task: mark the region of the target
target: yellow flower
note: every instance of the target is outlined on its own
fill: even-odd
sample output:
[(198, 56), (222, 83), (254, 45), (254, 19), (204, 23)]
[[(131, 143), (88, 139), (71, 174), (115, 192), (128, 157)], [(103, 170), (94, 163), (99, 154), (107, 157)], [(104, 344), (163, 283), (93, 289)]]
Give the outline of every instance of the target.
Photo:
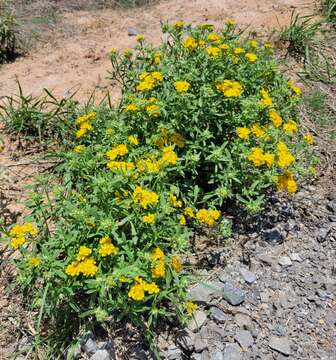
[(262, 98), (260, 102), (262, 105), (267, 106), (271, 106), (273, 103), (272, 99), (269, 94), (267, 90), (263, 89), (261, 91), (260, 89), (260, 94)]
[(11, 229), (9, 233), (12, 237), (17, 236), (22, 236), (26, 234), (29, 234), (33, 236), (37, 235), (38, 231), (36, 227), (32, 224), (34, 223), (25, 223), (23, 224), (15, 224)]
[(312, 135), (308, 133), (306, 133), (305, 135), (304, 133), (303, 139), (305, 140), (307, 144), (312, 145), (314, 141)]
[(180, 215), (179, 218), (180, 218), (179, 223), (184, 226), (185, 224), (186, 226), (186, 219), (184, 215)]
[(251, 133), (258, 138), (263, 137), (265, 134), (265, 130), (262, 128), (257, 124), (253, 124), (251, 128)]
[(38, 266), (38, 264), (39, 266), (41, 262), (40, 259), (34, 256), (35, 257), (31, 257), (28, 262), (29, 266), (33, 268)]
[(302, 91), (299, 87), (294, 84), (292, 80), (291, 80), (287, 82), (289, 83), (288, 84), (291, 89), (295, 94), (295, 95), (300, 96), (301, 96), (302, 92)]
[(118, 51), (118, 49), (114, 47), (115, 48), (111, 48), (110, 52), (113, 54), (116, 54)]
[(161, 56), (162, 56), (160, 52), (156, 52), (154, 55), (154, 59), (153, 60), (154, 64), (158, 65), (159, 63), (160, 65), (161, 60)]
[(25, 237), (21, 235), (18, 235), (12, 238), (10, 244), (11, 242), (11, 245), (14, 249), (18, 249), (20, 247), (26, 242), (26, 238)]
[(241, 95), (242, 91), (242, 87), (240, 83), (236, 81), (229, 80), (225, 80), (222, 82), (217, 84), (216, 86), (217, 90), (221, 91), (225, 97), (238, 97)]
[(152, 104), (157, 102), (157, 99), (155, 97), (151, 97), (147, 100), (149, 101), (147, 102)]
[(188, 49), (189, 50), (195, 50), (198, 46), (198, 41), (194, 38), (190, 36), (186, 38), (183, 43), (184, 48)]
[(175, 254), (171, 259), (171, 263), (173, 268), (176, 272), (180, 272), (182, 268), (182, 265), (180, 260)]
[(86, 259), (82, 261), (79, 265), (80, 271), (83, 275), (89, 277), (89, 276), (93, 276), (98, 272), (98, 268), (96, 265), (96, 261), (92, 258), (86, 258)]
[(125, 110), (129, 112), (134, 112), (138, 110), (138, 106), (136, 104), (132, 103), (128, 105), (127, 106)]
[(257, 41), (253, 39), (254, 40), (250, 40), (249, 43), (249, 44), (252, 48), (256, 48), (257, 46)]
[(107, 128), (106, 131), (106, 135), (109, 136), (113, 135), (113, 129), (111, 128)]
[(186, 308), (189, 315), (193, 314), (193, 313), (196, 309), (197, 311), (198, 305), (190, 301), (189, 300), (186, 304)]
[(236, 127), (236, 132), (239, 138), (243, 139), (247, 139), (249, 137), (250, 131), (248, 128), (244, 127), (238, 127), (237, 129)]
[(225, 23), (228, 27), (231, 27), (235, 25), (235, 21), (232, 19), (227, 19)]
[(141, 34), (137, 36), (136, 39), (138, 42), (143, 42), (145, 38), (144, 35)]
[(212, 42), (216, 42), (217, 43), (221, 41), (221, 37), (218, 34), (214, 33), (209, 33), (207, 37), (207, 40)]
[(178, 21), (174, 23), (173, 26), (175, 29), (180, 29), (184, 27), (184, 22), (182, 21)]
[(264, 48), (269, 49), (273, 48), (272, 44), (270, 42), (266, 42), (263, 44)]
[(220, 48), (216, 47), (209, 47), (211, 48), (207, 48), (207, 52), (209, 56), (215, 58), (219, 56), (221, 51)]
[(80, 246), (80, 247), (76, 256), (76, 260), (79, 261), (86, 259), (92, 252), (92, 249), (89, 248), (85, 246)]
[(133, 162), (115, 161), (110, 161), (107, 163), (107, 167), (111, 170), (116, 170), (121, 171), (124, 173), (130, 172), (130, 171), (134, 170), (135, 166)]
[(256, 61), (258, 58), (256, 54), (252, 53), (247, 53), (245, 56), (248, 61), (252, 63), (256, 62)]
[(281, 142), (280, 141), (277, 145), (277, 147), (278, 163), (277, 161), (278, 166), (282, 167), (286, 167), (294, 163), (295, 162), (295, 158), (294, 157), (290, 152), (287, 147), (285, 143)]
[(174, 86), (176, 90), (176, 91), (181, 92), (186, 92), (188, 91), (190, 87), (190, 83), (189, 83), (186, 81), (176, 81), (174, 84)]
[(114, 160), (119, 156), (123, 156), (127, 154), (128, 154), (128, 150), (126, 145), (124, 144), (121, 144), (117, 145), (110, 150), (106, 152), (106, 155), (109, 160)]
[(143, 216), (143, 221), (146, 223), (150, 224), (154, 224), (156, 220), (156, 216), (153, 214), (148, 214)]
[(139, 143), (139, 141), (137, 137), (133, 135), (129, 135), (131, 136), (128, 136), (128, 140), (130, 144), (134, 145), (138, 145)]
[(195, 217), (195, 215), (193, 209), (190, 207), (186, 207), (184, 211), (185, 216), (186, 215), (191, 219)]
[(81, 269), (78, 262), (75, 261), (71, 263), (65, 268), (65, 272), (68, 276), (72, 276), (72, 277), (80, 275), (81, 271)]
[(138, 204), (145, 209), (150, 205), (155, 205), (157, 204), (159, 199), (158, 195), (154, 192), (146, 190), (139, 186), (137, 186), (134, 191), (133, 194), (133, 201)]
[(253, 147), (251, 152), (249, 156), (248, 155), (248, 160), (252, 162), (254, 166), (258, 167), (264, 165), (265, 163), (264, 154), (263, 149), (262, 149), (259, 147)]
[(126, 49), (123, 51), (123, 55), (126, 57), (130, 57), (132, 55), (132, 51), (130, 49)]
[(228, 44), (224, 43), (220, 45), (219, 44), (219, 48), (223, 50), (229, 50), (230, 48), (230, 46)]
[(169, 147), (164, 147), (162, 150), (162, 154), (161, 163), (164, 164), (170, 164), (175, 165), (177, 161), (177, 154), (173, 151), (173, 147), (171, 146), (167, 146)]
[(196, 217), (200, 222), (209, 225), (207, 226), (212, 226), (216, 223), (214, 222), (219, 219), (221, 213), (217, 210), (213, 210), (201, 209), (197, 211)]
[(161, 249), (160, 247), (156, 247), (152, 252), (151, 256), (152, 260), (163, 260), (165, 258), (165, 254), (164, 253)]
[(158, 105), (152, 104), (154, 105), (150, 105), (146, 107), (146, 110), (149, 115), (153, 117), (158, 117), (160, 114), (160, 109)]
[(112, 244), (111, 239), (107, 236), (102, 237), (99, 242), (100, 245), (99, 250), (98, 252), (100, 256), (104, 257), (110, 255), (114, 255), (115, 257), (119, 251), (118, 247)]
[(175, 195), (171, 194), (170, 193), (169, 201), (172, 206), (176, 208), (181, 208), (182, 206), (182, 202), (181, 200), (177, 200), (177, 197)]
[(285, 132), (286, 133), (292, 135), (290, 134), (296, 133), (298, 129), (297, 128), (297, 124), (293, 120), (289, 120), (289, 121), (283, 124), (283, 128)]
[(119, 280), (120, 283), (124, 283), (128, 281), (127, 280), (126, 277), (122, 275), (123, 276), (120, 276), (118, 280)]
[(85, 148), (85, 146), (83, 145), (79, 145), (75, 146), (73, 150), (74, 152), (79, 154), (83, 152), (84, 152)]
[(151, 269), (152, 275), (155, 278), (164, 278), (165, 276), (165, 264), (163, 260), (160, 260), (157, 264), (153, 265)]
[(294, 177), (292, 173), (288, 171), (284, 171), (284, 173), (276, 177), (277, 179), (277, 189), (280, 190), (286, 190), (291, 193), (293, 193), (297, 191), (297, 185), (294, 179)]
[(270, 111), (269, 113), (269, 117), (275, 127), (277, 128), (281, 126), (283, 121), (281, 116), (275, 111)]
[(246, 51), (242, 48), (239, 47), (235, 48), (234, 47), (233, 52), (236, 56), (237, 55), (244, 53)]
[(133, 285), (132, 285), (128, 293), (128, 297), (136, 301), (140, 301), (144, 299), (145, 294), (144, 291), (143, 284), (137, 283)]
[(155, 71), (151, 73), (150, 74), (150, 75), (152, 78), (153, 79), (156, 81), (163, 81), (163, 76), (161, 72)]
[(264, 155), (264, 161), (268, 167), (271, 167), (273, 165), (275, 156), (274, 155), (274, 154), (266, 152)]
[(160, 290), (158, 286), (153, 282), (151, 283), (143, 283), (143, 287), (145, 291), (152, 295), (152, 294), (156, 294), (160, 292)]

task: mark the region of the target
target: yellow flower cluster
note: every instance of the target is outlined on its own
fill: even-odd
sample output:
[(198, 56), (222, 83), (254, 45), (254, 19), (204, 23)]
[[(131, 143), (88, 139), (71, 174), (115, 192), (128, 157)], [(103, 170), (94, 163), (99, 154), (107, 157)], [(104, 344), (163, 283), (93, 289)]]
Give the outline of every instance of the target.
[(128, 150), (126, 145), (124, 144), (121, 144), (117, 145), (110, 150), (106, 152), (106, 155), (109, 160), (114, 160), (119, 156), (123, 156), (127, 154), (128, 154)]
[(135, 169), (135, 166), (133, 162), (117, 161), (110, 161), (107, 163), (107, 167), (111, 170), (116, 170), (121, 171), (124, 173), (130, 172), (131, 171)]
[(154, 224), (156, 220), (156, 218), (155, 214), (148, 214), (143, 216), (143, 221), (148, 224)]
[(151, 271), (152, 269), (152, 276), (155, 278), (164, 278), (165, 276), (165, 255), (161, 248), (157, 247), (153, 250), (153, 251), (151, 255), (151, 259), (156, 262), (152, 265)]
[(87, 132), (92, 130), (93, 128), (91, 121), (95, 120), (96, 118), (96, 112), (91, 112), (86, 115), (78, 117), (76, 120), (76, 124), (80, 126), (79, 130), (76, 133), (76, 138), (78, 139), (85, 135)]
[(291, 172), (287, 171), (286, 171), (282, 174), (277, 176), (277, 189), (280, 190), (286, 190), (291, 193), (293, 193), (297, 191), (297, 185), (294, 179), (294, 176)]
[(214, 33), (209, 33), (207, 37), (207, 40), (214, 43), (219, 43), (221, 42), (221, 38), (218, 34)]
[(270, 111), (269, 113), (269, 117), (275, 127), (277, 128), (281, 126), (283, 122), (282, 117), (275, 111)]
[(245, 57), (249, 62), (254, 63), (256, 62), (258, 58), (256, 54), (252, 53), (247, 53), (245, 56)]
[(236, 132), (239, 138), (243, 139), (247, 139), (249, 137), (250, 131), (248, 128), (244, 127), (238, 127), (237, 129), (236, 127)]
[(297, 132), (298, 130), (296, 122), (292, 120), (289, 120), (289, 121), (283, 124), (283, 130), (284, 130), (286, 134), (292, 135), (292, 134)]
[(174, 84), (174, 86), (176, 90), (176, 91), (181, 92), (186, 92), (188, 91), (190, 87), (190, 83), (189, 83), (186, 81), (176, 81)]
[(221, 51), (221, 49), (217, 47), (210, 47), (206, 49), (207, 53), (210, 57), (216, 58), (220, 55)]
[(73, 150), (74, 152), (79, 154), (83, 152), (84, 152), (85, 148), (85, 146), (83, 145), (79, 145), (75, 146)]
[(99, 246), (100, 244), (98, 252), (100, 256), (105, 257), (109, 255), (117, 255), (119, 251), (118, 247), (116, 247), (113, 243), (112, 245), (111, 239), (107, 236), (105, 236), (99, 240)]
[(11, 229), (9, 233), (11, 237), (11, 241), (10, 242), (12, 247), (15, 249), (19, 248), (21, 246), (27, 241), (26, 236), (28, 235), (33, 236), (37, 235), (38, 231), (36, 227), (31, 223), (25, 223), (23, 224), (15, 224)]
[(260, 90), (261, 99), (260, 103), (264, 106), (272, 106), (273, 102), (271, 97), (266, 89), (261, 89), (263, 90)]
[(308, 133), (304, 134), (304, 137), (303, 137), (307, 144), (312, 145), (314, 142), (312, 135)]
[(180, 29), (184, 27), (184, 22), (182, 21), (178, 21), (174, 23), (173, 26), (175, 29)]
[(242, 88), (241, 84), (237, 81), (227, 80), (223, 80), (225, 81), (216, 84), (216, 87), (218, 91), (222, 92), (222, 94), (226, 97), (239, 97), (243, 91)]
[(186, 308), (189, 315), (192, 315), (195, 310), (197, 310), (198, 306), (198, 305), (190, 301), (189, 300), (186, 304)]
[(278, 160), (277, 162), (278, 166), (282, 167), (286, 167), (294, 163), (295, 162), (295, 158), (294, 157), (290, 152), (287, 146), (284, 142), (279, 142), (277, 145), (277, 150)]
[(96, 262), (94, 258), (90, 256), (93, 250), (85, 246), (81, 246), (76, 256), (76, 261), (71, 262), (65, 269), (65, 273), (69, 276), (73, 277), (81, 275), (81, 274), (87, 277), (92, 276), (93, 276), (97, 273), (98, 269), (97, 265), (96, 267)]
[(139, 91), (142, 91), (151, 90), (155, 87), (158, 82), (163, 81), (163, 76), (160, 72), (154, 71), (156, 72), (145, 72), (141, 74), (139, 78), (141, 82), (137, 85), (136, 89)]
[(197, 211), (196, 216), (197, 220), (204, 224), (206, 224), (209, 226), (213, 226), (215, 223), (219, 218), (221, 214), (221, 213), (219, 210), (213, 209), (208, 210), (203, 208)]
[(198, 48), (203, 48), (205, 47), (205, 43), (204, 41), (200, 39), (198, 40), (194, 38), (191, 36), (190, 36), (186, 38), (183, 43), (184, 48), (188, 49), (189, 50), (194, 50)]
[(234, 47), (233, 52), (236, 56), (237, 55), (243, 54), (245, 51), (243, 48), (239, 47), (235, 48)]
[(258, 138), (263, 137), (265, 134), (265, 129), (261, 127), (257, 124), (253, 124), (251, 128), (241, 127), (236, 128), (236, 132), (239, 138), (244, 139), (244, 140), (248, 138), (250, 134), (251, 133)]
[(30, 258), (28, 262), (29, 267), (34, 268), (40, 265), (41, 262), (40, 259), (34, 256)]
[(159, 293), (160, 291), (159, 287), (153, 282), (152, 283), (148, 283), (139, 277), (138, 276), (135, 280), (135, 284), (132, 285), (128, 293), (128, 297), (136, 301), (140, 301), (144, 299), (145, 295), (145, 291), (146, 292), (151, 295)]
[(156, 117), (160, 116), (160, 109), (158, 105), (152, 104), (153, 105), (148, 105), (146, 108), (147, 113), (152, 117)]
[(258, 167), (266, 164), (269, 167), (273, 165), (275, 155), (268, 152), (264, 153), (264, 150), (259, 147), (253, 147), (251, 153), (248, 157), (248, 160), (252, 162), (254, 166)]
[(292, 80), (291, 80), (287, 82), (289, 83), (288, 84), (290, 88), (296, 96), (301, 96), (302, 92), (302, 91), (299, 87), (294, 84)]
[(135, 146), (139, 144), (139, 140), (138, 140), (137, 136), (133, 135), (129, 135), (131, 136), (128, 136), (128, 140), (130, 144)]
[(182, 269), (182, 265), (180, 260), (178, 256), (174, 255), (173, 257), (172, 255), (171, 262), (172, 267), (176, 272), (180, 272)]
[(160, 162), (160, 164), (170, 164), (175, 165), (177, 161), (177, 155), (174, 151), (172, 146), (167, 146), (162, 149), (162, 158)]
[(161, 127), (160, 131), (161, 133), (159, 137), (154, 142), (157, 147), (161, 149), (162, 148), (166, 145), (170, 143), (172, 143), (179, 147), (180, 148), (184, 148), (185, 144), (183, 136), (179, 133), (175, 132), (169, 137), (169, 133), (167, 129)]
[(125, 109), (128, 112), (134, 112), (138, 110), (139, 109), (137, 105), (133, 103), (131, 103), (127, 105)]
[(134, 191), (133, 194), (133, 199), (134, 203), (139, 204), (142, 208), (147, 209), (148, 206), (155, 205), (158, 203), (159, 197), (155, 192), (144, 189), (140, 186), (137, 186)]

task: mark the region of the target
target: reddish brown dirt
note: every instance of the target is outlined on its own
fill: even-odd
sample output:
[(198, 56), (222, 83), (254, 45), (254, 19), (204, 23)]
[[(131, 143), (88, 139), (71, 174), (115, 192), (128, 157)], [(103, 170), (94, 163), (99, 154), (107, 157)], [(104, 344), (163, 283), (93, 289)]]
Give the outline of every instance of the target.
[(303, 15), (313, 13), (314, 0), (275, 0), (263, 2), (254, 0), (241, 0), (238, 5), (237, 0), (196, 0), (190, 1), (172, 0), (160, 3), (154, 6), (127, 10), (105, 10), (86, 12), (65, 13), (60, 28), (47, 44), (41, 45), (27, 56), (0, 68), (0, 97), (17, 92), (16, 79), (19, 80), (25, 93), (40, 94), (44, 87), (54, 91), (57, 96), (65, 96), (73, 89), (81, 88), (78, 94), (80, 98), (86, 97), (95, 88), (103, 92), (109, 87), (109, 82), (106, 78), (109, 67), (108, 51), (113, 47), (121, 49), (133, 46), (136, 42), (135, 37), (129, 37), (127, 30), (130, 26), (145, 35), (148, 41), (158, 45), (161, 38), (160, 21), (171, 21), (182, 20), (186, 23), (194, 23), (209, 22), (220, 27), (227, 18), (233, 18), (242, 29), (248, 27), (248, 31), (256, 31), (260, 36), (268, 33), (275, 28), (289, 23), (293, 9)]

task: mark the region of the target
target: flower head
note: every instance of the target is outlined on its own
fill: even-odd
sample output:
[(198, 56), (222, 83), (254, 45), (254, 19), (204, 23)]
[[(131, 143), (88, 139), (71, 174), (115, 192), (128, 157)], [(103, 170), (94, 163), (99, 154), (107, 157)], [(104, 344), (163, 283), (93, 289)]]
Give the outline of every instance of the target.
[(176, 91), (181, 92), (186, 92), (188, 91), (190, 87), (190, 83), (189, 83), (186, 81), (176, 81), (174, 84), (174, 86), (176, 90)]

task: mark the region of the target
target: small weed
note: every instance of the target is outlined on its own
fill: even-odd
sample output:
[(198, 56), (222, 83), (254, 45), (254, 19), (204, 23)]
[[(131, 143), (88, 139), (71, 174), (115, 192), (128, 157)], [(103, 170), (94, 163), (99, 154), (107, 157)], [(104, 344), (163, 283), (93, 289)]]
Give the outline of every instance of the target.
[(326, 21), (336, 26), (336, 0), (322, 0), (321, 7), (322, 12), (324, 15), (326, 19)]

